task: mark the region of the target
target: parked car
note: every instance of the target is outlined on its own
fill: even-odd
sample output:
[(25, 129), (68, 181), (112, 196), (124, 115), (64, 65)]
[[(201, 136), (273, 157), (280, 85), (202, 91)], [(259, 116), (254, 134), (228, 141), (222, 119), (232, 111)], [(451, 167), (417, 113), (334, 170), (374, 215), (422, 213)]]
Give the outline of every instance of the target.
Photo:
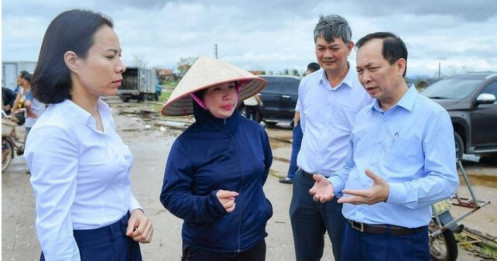
[[(298, 88), (300, 83), (300, 79), (296, 77), (286, 76), (282, 76), (262, 75), (261, 77), (267, 81), (267, 87), (258, 94), (264, 104), (258, 107), (258, 114), (256, 118), (258, 122), (263, 121), (268, 125), (274, 125), (279, 122), (291, 122), (294, 116), (296, 103), (298, 98)], [(241, 108), (243, 113), (243, 103), (241, 103)]]
[(441, 80), (429, 86), (421, 93), (437, 102), (441, 105), (448, 111), (451, 118), (454, 129), (454, 135), (456, 147), (456, 156), (460, 159), (464, 153), (471, 154), (478, 154), (482, 156), (493, 156), (497, 155), (497, 104), (496, 100), (497, 92), (497, 72), (480, 72), (478, 73), (466, 73), (452, 76)]

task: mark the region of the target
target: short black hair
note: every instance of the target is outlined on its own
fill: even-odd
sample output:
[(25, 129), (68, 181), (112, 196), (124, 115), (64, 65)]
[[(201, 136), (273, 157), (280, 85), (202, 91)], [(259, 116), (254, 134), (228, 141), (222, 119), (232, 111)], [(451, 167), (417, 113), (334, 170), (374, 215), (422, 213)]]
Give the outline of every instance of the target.
[(20, 70), (19, 76), (23, 79), (25, 79), (26, 75), (29, 75), (30, 73), (24, 70), (22, 70), (21, 72)]
[(308, 64), (307, 69), (308, 70), (312, 72), (314, 72), (320, 69), (321, 68), (319, 64), (315, 62), (312, 62)]
[[(356, 48), (360, 49), (364, 44), (373, 39), (383, 39), (382, 55), (389, 63), (391, 65), (398, 61), (399, 59), (403, 58), (407, 62), (408, 52), (405, 44), (400, 37), (390, 32), (376, 32), (367, 35), (363, 37), (356, 42)], [(407, 69), (407, 64), (406, 62), (405, 70), (402, 77), (405, 77)]]
[(70, 98), (70, 92), (72, 88), (71, 75), (69, 68), (65, 65), (64, 54), (68, 51), (74, 51), (79, 57), (86, 58), (89, 49), (94, 43), (94, 36), (98, 29), (106, 25), (113, 28), (113, 24), (110, 18), (98, 13), (89, 10), (73, 9), (60, 14), (50, 23), (44, 36), (37, 65), (33, 76), (32, 89), (34, 97), (45, 104), (58, 103)]
[(30, 84), (32, 83), (32, 76), (34, 75), (27, 73), (29, 74), (25, 74), (24, 76), (21, 75), (22, 78)]

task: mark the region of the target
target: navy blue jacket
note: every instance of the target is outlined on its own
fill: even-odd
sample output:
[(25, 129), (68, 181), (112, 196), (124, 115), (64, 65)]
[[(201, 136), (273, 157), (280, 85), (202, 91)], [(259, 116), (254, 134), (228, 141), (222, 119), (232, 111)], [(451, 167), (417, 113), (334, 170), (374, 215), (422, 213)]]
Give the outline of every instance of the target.
[[(263, 191), (263, 186), (267, 178), (272, 161), (272, 154), (268, 137), (263, 127), (256, 123), (243, 117), (236, 111), (226, 120), (217, 118), (194, 103), (194, 114), (196, 121), (176, 139), (172, 146), (167, 162), (164, 177), (164, 181), (160, 199), (165, 208), (178, 217), (184, 220), (182, 232), (183, 244), (220, 252), (240, 252), (249, 249), (257, 244), (267, 235), (265, 228), (267, 221), (272, 215), (272, 206)], [(235, 199), (236, 206), (233, 212), (227, 213), (217, 198), (215, 193), (221, 189), (240, 193)]]

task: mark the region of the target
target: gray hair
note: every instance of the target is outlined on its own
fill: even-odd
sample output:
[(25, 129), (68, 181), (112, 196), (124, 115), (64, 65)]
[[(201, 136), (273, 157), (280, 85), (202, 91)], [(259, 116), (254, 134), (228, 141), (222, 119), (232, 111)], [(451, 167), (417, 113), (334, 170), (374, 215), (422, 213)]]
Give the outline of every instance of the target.
[(346, 19), (338, 15), (330, 15), (326, 16), (320, 16), (319, 22), (316, 25), (314, 31), (314, 39), (315, 43), (318, 37), (322, 37), (328, 42), (333, 41), (333, 38), (342, 38), (343, 42), (347, 44), (351, 41), (352, 34), (351, 29)]

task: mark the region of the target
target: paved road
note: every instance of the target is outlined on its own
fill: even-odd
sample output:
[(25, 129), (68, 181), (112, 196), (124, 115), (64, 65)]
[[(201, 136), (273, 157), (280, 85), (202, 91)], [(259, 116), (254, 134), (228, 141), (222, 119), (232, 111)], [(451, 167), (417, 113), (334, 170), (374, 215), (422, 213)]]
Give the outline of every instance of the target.
[[(135, 157), (135, 164), (132, 170), (133, 191), (154, 223), (155, 230), (153, 242), (147, 245), (142, 245), (142, 249), (144, 260), (159, 261), (166, 260), (180, 260), (181, 252), (181, 221), (169, 213), (163, 208), (158, 199), (162, 183), (162, 179), (165, 162), (174, 136), (179, 134), (182, 130), (166, 129), (164, 133), (154, 127), (150, 128), (138, 119), (125, 116), (115, 115), (116, 124), (123, 139), (130, 147)], [(39, 260), (40, 249), (36, 237), (34, 226), (34, 203), (32, 190), (29, 184), (29, 175), (25, 174), (25, 164), (23, 158), (15, 158), (8, 170), (2, 176), (2, 260), (17, 260), (22, 261)], [(272, 146), (275, 159), (271, 172), (264, 189), (274, 208), (274, 215), (269, 221), (267, 228), (267, 260), (271, 261), (286, 260), (295, 260), (288, 210), (292, 186), (278, 183), (279, 177), (286, 174), (290, 152), (290, 145), (287, 141), (292, 133), (287, 129), (280, 129), (276, 128), (268, 131), (272, 137)], [(333, 260), (329, 239), (327, 239), (323, 260)], [(493, 218), (491, 230), (496, 228), (495, 212), (484, 213), (483, 217), (477, 219), (486, 220)], [(495, 188), (487, 193), (488, 188), (484, 187), (477, 192), (487, 195), (495, 195)], [(462, 253), (460, 260), (476, 260), (466, 253)], [(483, 226), (487, 227), (488, 221), (484, 221)]]

